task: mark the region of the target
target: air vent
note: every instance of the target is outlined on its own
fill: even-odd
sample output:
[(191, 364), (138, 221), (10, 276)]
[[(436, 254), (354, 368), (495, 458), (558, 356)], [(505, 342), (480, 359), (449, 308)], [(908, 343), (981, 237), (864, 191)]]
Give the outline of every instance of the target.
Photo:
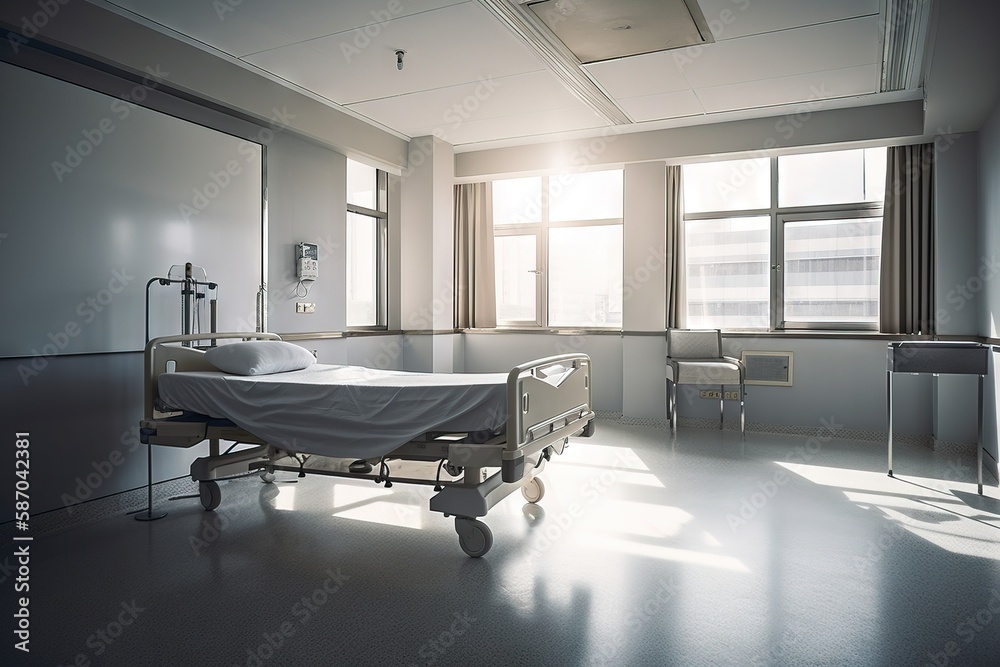
[(565, 0), (542, 0), (535, 2), (529, 1), (528, 7), (584, 64), (701, 44), (714, 40), (697, 2), (685, 0), (588, 0), (584, 3)]
[(781, 386), (793, 386), (793, 352), (757, 351), (742, 351), (741, 358), (746, 368), (745, 384)]
[(931, 0), (887, 0), (885, 11), (885, 28), (881, 83), (881, 92), (916, 89), (922, 85), (922, 74), (923, 56), (927, 37), (931, 4)]

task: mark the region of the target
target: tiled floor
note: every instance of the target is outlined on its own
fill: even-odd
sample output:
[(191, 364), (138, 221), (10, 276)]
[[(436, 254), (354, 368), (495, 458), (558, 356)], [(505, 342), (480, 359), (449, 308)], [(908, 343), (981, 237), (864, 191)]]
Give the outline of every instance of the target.
[[(1000, 495), (995, 485), (976, 496), (972, 460), (900, 445), (893, 480), (885, 475), (885, 447), (877, 443), (749, 433), (744, 447), (734, 431), (681, 428), (675, 440), (659, 429), (602, 421), (594, 438), (577, 440), (542, 473), (547, 493), (539, 505), (528, 505), (515, 493), (486, 517), (496, 539), (492, 550), (482, 559), (470, 559), (460, 550), (452, 521), (426, 509), (432, 489), (397, 484), (390, 490), (365, 482), (284, 474), (271, 486), (252, 476), (222, 483), (222, 506), (206, 514), (195, 499), (160, 502), (168, 517), (145, 524), (119, 513), (37, 537), (31, 547), (31, 660), (2, 664), (230, 665), (1000, 665)], [(11, 625), (12, 602), (2, 613)]]

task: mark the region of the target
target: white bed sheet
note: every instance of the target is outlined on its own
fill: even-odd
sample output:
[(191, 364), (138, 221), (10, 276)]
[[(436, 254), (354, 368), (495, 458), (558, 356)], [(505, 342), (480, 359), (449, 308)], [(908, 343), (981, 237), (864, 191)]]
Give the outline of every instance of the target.
[(461, 432), (499, 429), (506, 421), (506, 374), (457, 374), (417, 373), (372, 369), (363, 367), (314, 364), (306, 369), (263, 376), (238, 376), (217, 372), (182, 372), (161, 374), (158, 379), (159, 398), (168, 406), (231, 421), (270, 444), (290, 451), (348, 458), (376, 458), (429, 431)]

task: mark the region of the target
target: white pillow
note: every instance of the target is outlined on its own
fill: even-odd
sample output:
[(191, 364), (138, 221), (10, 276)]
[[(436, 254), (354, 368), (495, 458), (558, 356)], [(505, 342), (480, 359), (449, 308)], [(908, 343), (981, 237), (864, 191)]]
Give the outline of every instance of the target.
[(263, 375), (303, 369), (316, 362), (315, 357), (307, 350), (295, 344), (283, 341), (257, 340), (226, 344), (208, 350), (205, 354), (205, 359), (221, 371), (237, 375)]

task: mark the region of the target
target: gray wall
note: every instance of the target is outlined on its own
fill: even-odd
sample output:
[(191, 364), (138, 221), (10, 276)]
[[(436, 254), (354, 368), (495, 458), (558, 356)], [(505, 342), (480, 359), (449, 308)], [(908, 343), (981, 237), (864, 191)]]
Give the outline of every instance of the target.
[[(220, 327), (229, 329), (254, 316), (254, 292), (260, 280), (262, 206), (261, 145), (6, 63), (0, 63), (0, 87), (16, 102), (0, 106), (0, 125), (8, 130), (0, 176), (0, 198), (5, 204), (0, 241), (0, 288), (8, 314), (0, 338), (0, 386), (4, 402), (0, 425), (6, 433), (29, 432), (32, 444), (32, 512), (40, 512), (139, 486), (145, 479), (146, 450), (136, 442), (142, 412), (142, 349), (144, 345), (145, 281), (166, 275), (171, 265), (190, 261), (207, 269), (209, 278), (220, 283)], [(150, 298), (151, 336), (180, 333), (180, 287), (154, 285)], [(157, 452), (157, 479), (179, 476), (203, 449)], [(123, 84), (130, 99), (155, 96), (153, 83), (140, 89)], [(12, 506), (4, 509), (3, 519), (9, 518)]]

